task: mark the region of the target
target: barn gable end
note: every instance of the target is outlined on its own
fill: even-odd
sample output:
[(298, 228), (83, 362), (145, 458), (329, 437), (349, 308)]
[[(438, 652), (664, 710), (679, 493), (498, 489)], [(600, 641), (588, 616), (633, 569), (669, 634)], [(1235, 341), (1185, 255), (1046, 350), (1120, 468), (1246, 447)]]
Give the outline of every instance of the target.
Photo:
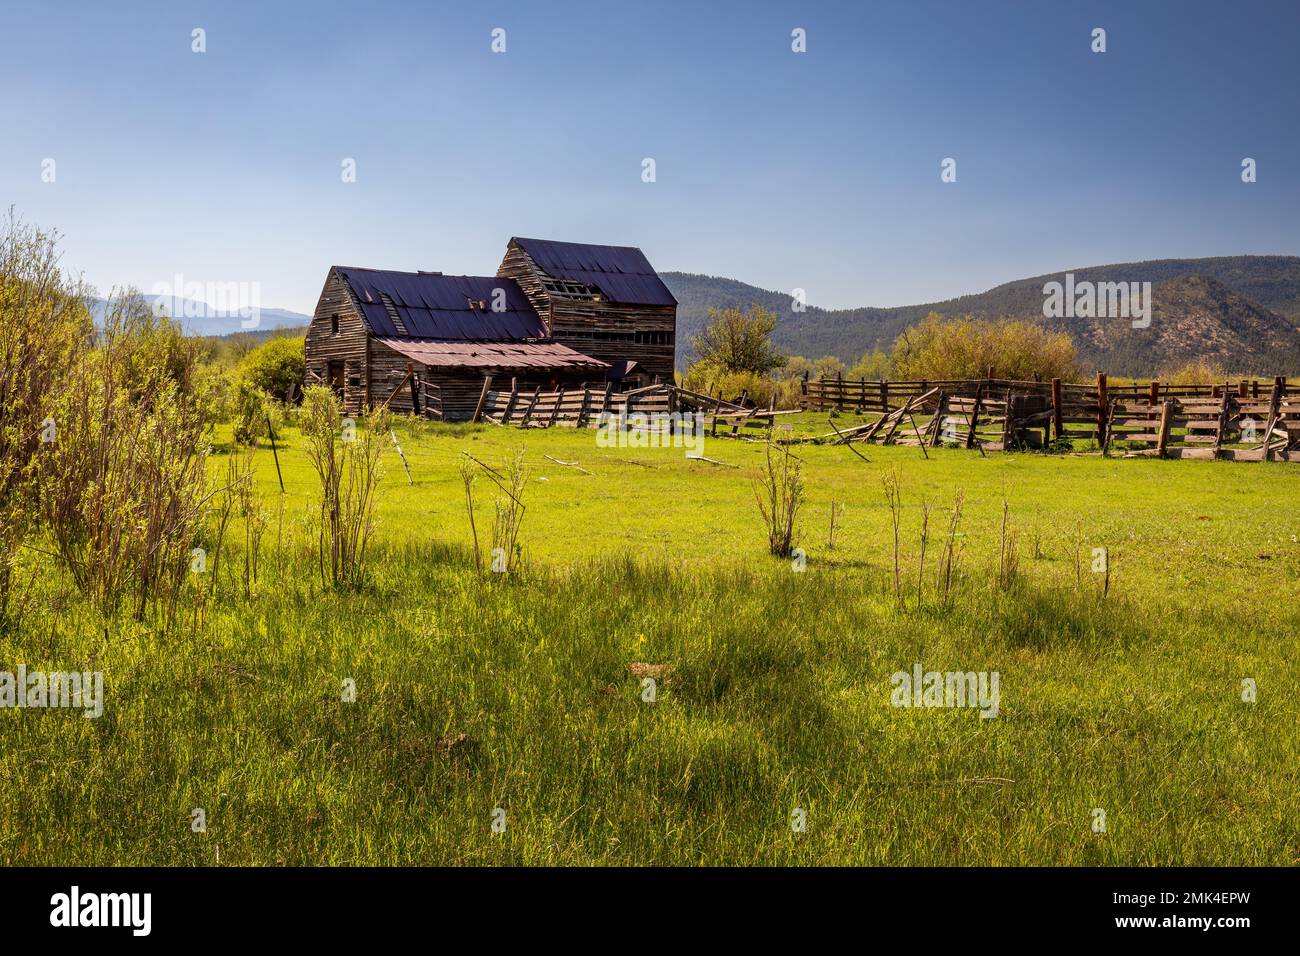
[(626, 385), (647, 384), (655, 378), (670, 382), (673, 376), (677, 302), (641, 251), (634, 247), (592, 245), (515, 237), (510, 240), (497, 276), (515, 279), (556, 341), (607, 362), (612, 366), (611, 377), (625, 380)]
[(347, 285), (335, 269), (330, 269), (307, 333), (304, 347), (308, 382), (316, 381), (330, 385), (340, 392), (347, 414), (358, 414), (368, 401), (370, 331)]

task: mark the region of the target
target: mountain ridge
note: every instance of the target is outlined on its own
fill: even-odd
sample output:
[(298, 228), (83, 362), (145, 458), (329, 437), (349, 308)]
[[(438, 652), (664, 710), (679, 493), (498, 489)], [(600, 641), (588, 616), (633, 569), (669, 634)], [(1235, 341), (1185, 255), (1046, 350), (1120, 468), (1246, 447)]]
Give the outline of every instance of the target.
[[(785, 351), (813, 358), (831, 354), (850, 364), (874, 348), (888, 350), (899, 333), (932, 311), (949, 316), (1025, 319), (1070, 332), (1082, 363), (1122, 375), (1148, 375), (1167, 365), (1204, 356), (1234, 371), (1300, 371), (1300, 256), (1264, 255), (1151, 260), (1082, 267), (1005, 282), (983, 292), (912, 305), (828, 310), (809, 305), (803, 313), (792, 312), (790, 296), (728, 278), (681, 272), (660, 273), (678, 301), (678, 366), (690, 359), (690, 339), (706, 324), (708, 307), (746, 307), (755, 302), (777, 313), (774, 342)], [(1079, 282), (1152, 282), (1152, 329), (1133, 329), (1125, 319), (1047, 319), (1043, 317), (1044, 283), (1063, 280), (1068, 272)]]

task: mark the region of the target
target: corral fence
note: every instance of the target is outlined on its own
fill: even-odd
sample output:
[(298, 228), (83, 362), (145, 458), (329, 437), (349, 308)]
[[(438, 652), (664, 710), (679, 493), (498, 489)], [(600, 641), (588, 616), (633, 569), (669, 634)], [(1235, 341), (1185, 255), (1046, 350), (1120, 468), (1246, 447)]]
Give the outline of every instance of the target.
[(492, 380), (489, 376), (485, 381), (472, 421), (488, 421), (496, 424), (543, 428), (552, 426), (595, 427), (608, 416), (628, 416), (639, 413), (644, 414), (665, 413), (675, 409), (671, 386), (656, 384), (624, 392), (614, 392), (613, 382), (598, 386), (561, 386), (554, 390), (543, 391), (540, 387), (522, 388), (512, 381), (509, 388), (492, 390)]
[(705, 428), (713, 435), (741, 435), (741, 429), (770, 429), (777, 417), (799, 413), (800, 409), (776, 410), (773, 405), (766, 409), (754, 406), (745, 393), (732, 401), (664, 383), (658, 383), (622, 392), (614, 391), (614, 384), (565, 386), (545, 391), (538, 387), (521, 387), (515, 379), (510, 380), (507, 387), (493, 389), (494, 379), (487, 375), (471, 421), (523, 427), (596, 427), (611, 417), (626, 420), (638, 415), (652, 416), (675, 412), (703, 415)]
[(865, 441), (891, 444), (956, 445), (988, 451), (1045, 448), (1065, 442), (1092, 441), (1105, 452), (1115, 448), (1130, 456), (1259, 460), (1300, 458), (1300, 389), (1282, 377), (1213, 384), (1170, 384), (1154, 381), (1111, 385), (1102, 373), (1093, 384), (1012, 381), (992, 378), (949, 381), (855, 381), (838, 378), (802, 382), (801, 407), (806, 410), (832, 410), (880, 415), (876, 421), (823, 436), (838, 443)]

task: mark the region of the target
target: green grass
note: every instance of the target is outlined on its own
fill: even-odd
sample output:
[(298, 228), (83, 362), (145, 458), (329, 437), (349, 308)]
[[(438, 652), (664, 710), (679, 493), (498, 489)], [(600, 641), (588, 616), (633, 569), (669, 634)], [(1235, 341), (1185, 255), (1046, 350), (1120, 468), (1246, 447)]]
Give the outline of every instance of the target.
[[(763, 446), (711, 439), (703, 452), (738, 468), (687, 461), (680, 449), (598, 449), (592, 432), (408, 425), (398, 426), (415, 485), (389, 455), (368, 586), (359, 593), (325, 592), (312, 574), (310, 516), (314, 477), (292, 432), (279, 449), (287, 494), (272, 515), (259, 591), (251, 603), (224, 572), (216, 601), (170, 628), (98, 616), (43, 553), (27, 551), (20, 573), (37, 575), (32, 604), (16, 629), (0, 636), (0, 668), (103, 669), (107, 704), (98, 721), (57, 710), (0, 711), (0, 862), (12, 864), (1293, 864), (1300, 860), (1297, 634), (1300, 630), (1300, 468), (1290, 465), (997, 454), (867, 446), (868, 465), (844, 448), (802, 446), (809, 496), (802, 523), (807, 571), (770, 557), (749, 486)], [(494, 466), (522, 444), (530, 467), (522, 570), (506, 577), (474, 575), (457, 461), (463, 449)], [(920, 660), (927, 670), (999, 671), (1002, 713), (890, 707), (890, 675)], [(920, 502), (933, 504), (925, 601), (897, 609), (891, 589), (890, 523), (880, 479), (895, 467), (903, 490), (904, 578), (914, 590)], [(948, 508), (958, 487), (966, 492), (961, 583), (951, 608), (939, 609), (932, 578)], [(1021, 581), (1007, 594), (993, 585), (1004, 496), (1019, 540)], [(673, 665), (645, 704), (631, 662)], [(275, 510), (280, 497), (269, 448), (258, 453), (257, 482)], [(1094, 546), (1109, 549), (1110, 596), (1088, 568)], [(831, 499), (846, 503), (835, 550), (825, 547)], [(206, 810), (207, 832), (190, 831), (194, 807)], [(1245, 677), (1257, 681), (1258, 702), (1240, 700)], [(807, 811), (807, 831), (791, 832), (793, 808)], [(1093, 808), (1106, 810), (1106, 832), (1092, 832)], [(356, 680), (357, 702), (341, 701), (344, 679)], [(495, 807), (507, 811), (504, 834), (490, 828)], [(225, 567), (232, 574), (241, 557), (229, 540)], [(579, 461), (591, 476), (545, 460)]]

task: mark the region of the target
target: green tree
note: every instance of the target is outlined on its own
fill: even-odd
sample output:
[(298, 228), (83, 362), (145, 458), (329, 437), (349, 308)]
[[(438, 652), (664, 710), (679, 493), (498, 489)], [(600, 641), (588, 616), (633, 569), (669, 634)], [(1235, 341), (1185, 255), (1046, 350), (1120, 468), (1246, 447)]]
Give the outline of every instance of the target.
[(776, 326), (776, 314), (754, 303), (746, 313), (734, 308), (723, 309), (709, 308), (710, 323), (701, 334), (692, 338), (692, 347), (701, 362), (727, 373), (745, 372), (764, 376), (785, 364), (786, 358), (772, 345), (771, 336)]

